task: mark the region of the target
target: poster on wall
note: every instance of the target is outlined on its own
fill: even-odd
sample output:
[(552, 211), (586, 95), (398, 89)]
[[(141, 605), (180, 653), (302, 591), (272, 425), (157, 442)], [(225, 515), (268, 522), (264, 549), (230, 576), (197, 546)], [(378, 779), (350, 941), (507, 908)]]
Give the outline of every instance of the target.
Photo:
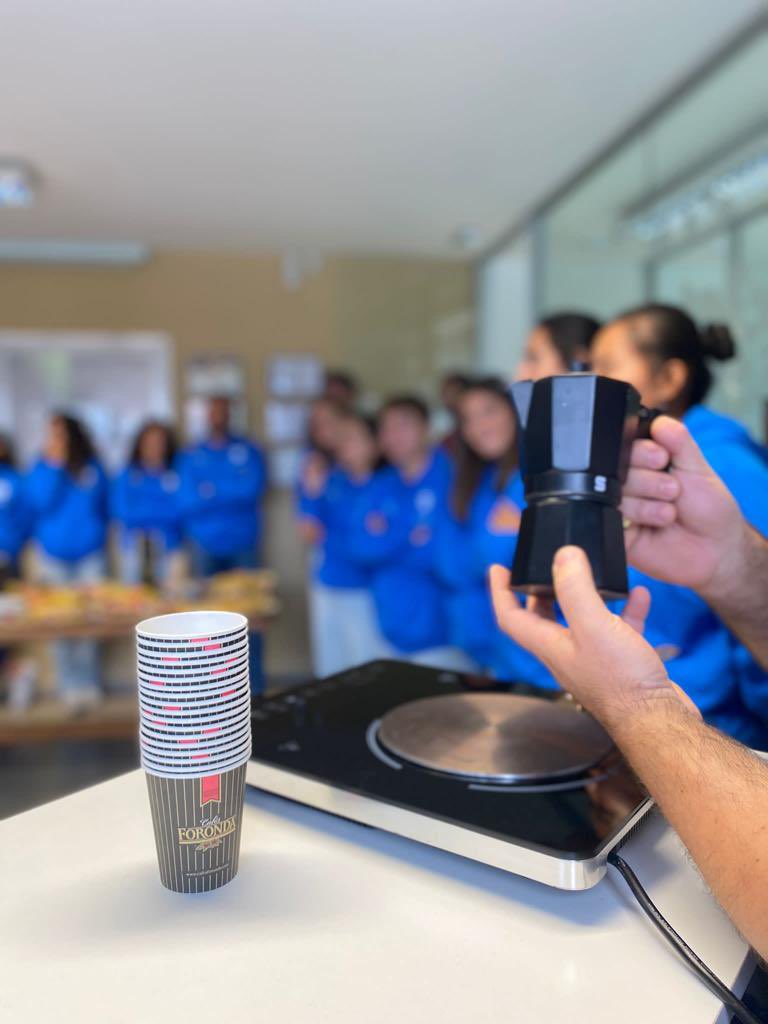
[(268, 453), (269, 475), (270, 484), (275, 487), (282, 488), (293, 488), (298, 477), (304, 453), (302, 447), (286, 446), (270, 449)]
[(89, 431), (102, 461), (112, 473), (122, 467), (131, 449), (136, 432), (147, 419), (172, 421), (174, 414), (173, 375), (173, 343), (169, 336), (161, 332), (131, 332), (2, 330), (0, 334), (0, 430), (14, 439), (20, 461), (24, 466), (34, 459), (44, 441), (47, 423), (52, 410), (63, 410), (81, 420)]
[(277, 401), (272, 399), (265, 404), (264, 411), (264, 423), (266, 440), (273, 444), (303, 444), (306, 435), (308, 415), (308, 407), (306, 403)]
[(196, 396), (209, 397), (216, 396), (237, 397), (243, 394), (245, 381), (243, 367), (239, 359), (229, 356), (208, 356), (187, 360), (184, 370), (184, 388), (186, 396)]
[(320, 358), (308, 353), (289, 353), (276, 356), (268, 360), (266, 367), (266, 390), (269, 397), (264, 407), (264, 425), (271, 484), (279, 488), (290, 488), (295, 484), (305, 448), (311, 402), (324, 391), (325, 367)]
[(187, 360), (184, 369), (184, 399), (183, 422), (185, 436), (188, 442), (196, 443), (204, 439), (208, 432), (208, 402), (211, 397), (226, 397), (230, 399), (231, 417), (231, 429), (237, 433), (245, 433), (247, 429), (247, 403), (245, 397), (245, 376), (242, 364), (235, 356), (208, 356)]
[(320, 359), (310, 354), (279, 355), (270, 360), (267, 367), (267, 384), (268, 392), (275, 397), (289, 399), (312, 399), (322, 392), (324, 384), (324, 367)]

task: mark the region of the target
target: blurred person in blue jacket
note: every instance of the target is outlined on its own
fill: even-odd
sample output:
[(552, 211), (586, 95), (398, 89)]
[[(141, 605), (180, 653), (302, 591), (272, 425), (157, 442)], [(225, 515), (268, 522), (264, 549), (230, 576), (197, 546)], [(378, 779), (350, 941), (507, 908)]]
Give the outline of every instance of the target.
[(433, 434), (440, 438), (439, 443), (442, 449), (451, 457), (455, 457), (458, 451), (459, 444), (458, 403), (461, 395), (470, 382), (470, 378), (467, 374), (455, 371), (444, 374), (440, 382), (440, 400), (438, 408), (433, 412), (431, 421)]
[(449, 500), (442, 505), (435, 540), (435, 566), (446, 590), (451, 642), (462, 649), (477, 665), (502, 681), (514, 681), (549, 687), (556, 685), (541, 663), (500, 632), (496, 625), (486, 579), (490, 564), (512, 565), (525, 498), (518, 464), (516, 415), (505, 382), (494, 377), (470, 383), (459, 399), (460, 446)]
[(378, 469), (380, 457), (373, 423), (359, 414), (346, 412), (340, 414), (335, 447), (336, 464), (322, 475), (318, 470), (308, 482), (302, 509), (303, 517), (313, 524), (315, 545), (312, 555), (313, 584), (309, 592), (311, 641), (314, 672), (320, 678), (372, 659), (387, 656), (389, 648), (379, 628), (374, 604), (370, 589), (371, 573), (356, 556), (355, 539), (363, 530), (371, 493), (379, 487)]
[(314, 544), (318, 539), (316, 535), (317, 523), (310, 513), (313, 500), (322, 489), (329, 473), (336, 463), (336, 446), (346, 409), (333, 399), (321, 396), (313, 401), (309, 410), (307, 439), (300, 463), (295, 492), (298, 531), (301, 540), (308, 544)]
[(568, 311), (553, 314), (539, 321), (528, 336), (523, 354), (515, 372), (515, 380), (538, 380), (545, 377), (567, 373), (574, 369), (582, 369), (589, 366), (592, 341), (600, 326), (596, 319), (586, 314)]
[[(106, 477), (87, 432), (78, 419), (58, 412), (51, 417), (43, 453), (25, 478), (24, 494), (33, 516), (33, 536), (36, 543), (39, 579), (44, 583), (59, 586), (92, 584), (105, 578), (106, 572), (105, 550), (108, 521), (108, 486)], [(73, 711), (88, 707), (100, 698), (98, 646), (93, 640), (57, 640), (53, 646), (58, 694)]]
[(22, 474), (17, 470), (13, 447), (8, 437), (0, 434), (0, 577), (4, 576), (8, 578), (17, 576), (19, 571), (19, 558), (25, 543), (29, 537), (31, 526), (30, 510), (24, 497)]
[(209, 435), (205, 440), (186, 449), (179, 459), (179, 504), (186, 533), (190, 541), (193, 571), (200, 577), (207, 577), (216, 573), (241, 568), (255, 568), (258, 564), (258, 548), (261, 535), (261, 504), (266, 488), (265, 462), (261, 450), (247, 438), (233, 434), (230, 429), (230, 401), (224, 397), (213, 397), (208, 404)]
[(447, 497), (451, 475), (450, 460), (441, 448), (432, 448), (429, 437), (429, 409), (419, 397), (404, 395), (388, 399), (378, 415), (378, 435), (381, 452), (387, 464), (377, 475), (376, 484), (361, 498), (358, 516), (345, 537), (351, 559), (371, 572), (370, 587), (374, 600), (379, 626), (390, 647), (388, 656), (448, 669), (470, 670), (475, 666), (459, 648), (450, 645), (445, 595), (434, 568), (435, 522)]
[[(765, 451), (735, 419), (714, 412), (703, 404), (712, 384), (711, 361), (727, 361), (736, 355), (735, 345), (727, 326), (715, 325), (699, 328), (685, 312), (673, 306), (652, 304), (626, 312), (599, 331), (592, 348), (593, 371), (631, 383), (638, 390), (645, 405), (682, 419), (715, 472), (721, 477), (737, 501), (746, 519), (763, 534), (768, 533), (768, 462)], [(630, 569), (630, 586), (645, 585), (651, 593), (651, 609), (646, 624), (645, 636), (661, 656), (672, 679), (685, 690), (701, 710), (707, 722), (747, 744), (765, 748), (768, 744), (768, 677), (710, 608), (690, 590), (654, 580)]]
[[(30, 510), (24, 496), (22, 475), (17, 468), (13, 446), (9, 438), (0, 434), (0, 592), (7, 581), (18, 578), (20, 571), (20, 557), (31, 530), (31, 519)], [(6, 679), (8, 695), (7, 702), (10, 708), (16, 710), (26, 707), (32, 700), (37, 673), (34, 660), (23, 656), (14, 658), (10, 650), (0, 648), (0, 666)]]
[(354, 411), (358, 401), (359, 387), (357, 378), (347, 370), (329, 369), (325, 373), (322, 397), (329, 400), (339, 408), (345, 411)]
[[(225, 397), (212, 397), (208, 405), (209, 434), (207, 439), (186, 449), (178, 460), (179, 487), (178, 500), (185, 532), (189, 545), (192, 571), (199, 579), (237, 569), (255, 569), (259, 564), (259, 548), (262, 526), (261, 505), (267, 486), (265, 460), (259, 447), (245, 437), (236, 435), (230, 429), (231, 412), (230, 401)], [(262, 639), (260, 633), (251, 633), (249, 640), (250, 681), (253, 694), (262, 692), (264, 685), (262, 662)]]
[(143, 425), (137, 434), (126, 466), (112, 482), (111, 503), (113, 517), (118, 527), (118, 549), (121, 580), (130, 584), (146, 581), (161, 585), (168, 580), (172, 557), (181, 550), (182, 538), (181, 515), (178, 501), (179, 479), (176, 464), (176, 440), (172, 428), (160, 422), (150, 421)]

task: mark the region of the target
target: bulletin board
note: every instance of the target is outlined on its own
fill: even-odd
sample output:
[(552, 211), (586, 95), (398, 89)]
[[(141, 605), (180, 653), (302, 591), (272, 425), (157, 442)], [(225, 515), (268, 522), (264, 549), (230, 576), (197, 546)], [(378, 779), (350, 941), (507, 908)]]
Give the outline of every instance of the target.
[(302, 353), (287, 353), (270, 359), (266, 368), (267, 400), (264, 407), (264, 429), (272, 483), (278, 487), (292, 487), (297, 478), (306, 440), (310, 402), (322, 392), (324, 385), (325, 369), (322, 361), (312, 354)]
[(26, 465), (36, 456), (42, 445), (49, 416), (54, 411), (63, 411), (79, 417), (86, 425), (107, 468), (113, 471), (124, 463), (137, 429), (148, 419), (173, 420), (174, 406), (172, 364), (173, 348), (170, 336), (160, 332), (123, 332), (0, 330), (0, 430), (10, 435), (15, 443), (20, 461)]

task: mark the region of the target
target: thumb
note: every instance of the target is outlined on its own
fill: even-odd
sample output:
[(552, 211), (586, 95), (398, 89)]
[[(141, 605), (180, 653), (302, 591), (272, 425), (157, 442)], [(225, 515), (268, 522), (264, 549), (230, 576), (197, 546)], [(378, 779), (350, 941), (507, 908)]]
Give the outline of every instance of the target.
[(576, 546), (568, 546), (558, 550), (553, 561), (553, 579), (556, 597), (564, 614), (568, 624), (575, 634), (586, 634), (600, 628), (604, 617), (611, 616), (596, 589), (590, 565), (585, 552)]
[(687, 428), (683, 423), (668, 416), (661, 416), (654, 420), (651, 426), (652, 439), (665, 448), (671, 456), (670, 468), (676, 468), (696, 473), (704, 473), (711, 472), (711, 468)]

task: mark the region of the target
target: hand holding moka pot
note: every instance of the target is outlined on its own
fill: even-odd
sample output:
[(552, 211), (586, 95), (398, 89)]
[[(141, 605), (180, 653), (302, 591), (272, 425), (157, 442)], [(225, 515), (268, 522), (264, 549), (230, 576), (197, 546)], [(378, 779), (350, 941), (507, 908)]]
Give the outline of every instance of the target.
[(512, 586), (516, 591), (543, 596), (553, 597), (551, 567), (556, 550), (565, 545), (577, 545), (587, 553), (598, 591), (606, 598), (626, 598), (628, 587), (623, 525), (620, 509), (621, 488), (627, 474), (631, 444), (641, 431), (641, 423), (652, 415), (641, 406), (637, 391), (626, 383), (588, 373), (575, 373), (513, 384), (512, 393), (520, 431), (520, 449), (526, 501), (512, 571)]

